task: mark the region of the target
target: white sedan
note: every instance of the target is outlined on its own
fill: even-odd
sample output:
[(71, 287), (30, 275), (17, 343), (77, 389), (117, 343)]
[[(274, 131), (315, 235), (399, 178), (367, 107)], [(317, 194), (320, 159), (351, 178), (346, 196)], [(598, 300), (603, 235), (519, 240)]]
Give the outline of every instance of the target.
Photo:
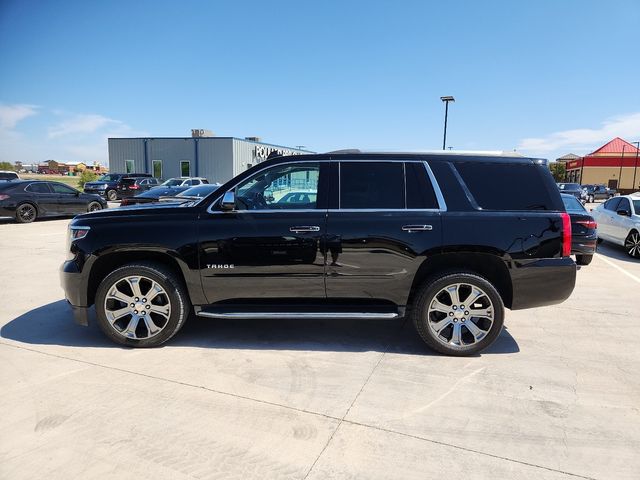
[(640, 193), (635, 193), (631, 195), (613, 197), (599, 206), (591, 212), (598, 225), (598, 238), (604, 240), (623, 246), (630, 256), (640, 259)]

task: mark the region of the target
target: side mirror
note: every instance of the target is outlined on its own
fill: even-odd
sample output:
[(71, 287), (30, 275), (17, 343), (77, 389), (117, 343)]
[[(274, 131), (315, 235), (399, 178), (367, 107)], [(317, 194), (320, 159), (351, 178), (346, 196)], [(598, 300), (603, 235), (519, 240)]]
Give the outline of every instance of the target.
[(224, 195), (222, 199), (221, 205), (221, 209), (224, 211), (231, 211), (235, 209), (236, 202), (235, 201), (235, 193), (232, 191), (227, 191)]
[(622, 209), (618, 210), (617, 209), (617, 214), (621, 216), (630, 216), (630, 212), (626, 210)]

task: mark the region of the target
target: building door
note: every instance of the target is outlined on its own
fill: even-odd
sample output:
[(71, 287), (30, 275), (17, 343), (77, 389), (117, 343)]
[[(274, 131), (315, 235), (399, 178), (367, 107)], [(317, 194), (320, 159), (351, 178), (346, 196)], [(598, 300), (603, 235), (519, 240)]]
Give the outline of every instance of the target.
[[(199, 252), (201, 277), (204, 292), (209, 303), (238, 298), (255, 298), (270, 299), (287, 297), (325, 299), (325, 260), (320, 246), (326, 229), (326, 181), (328, 162), (287, 162), (261, 170), (234, 187), (236, 207), (233, 211), (222, 211), (217, 200), (199, 222)], [(291, 201), (294, 197), (302, 201)], [(302, 191), (305, 196), (297, 196)]]
[(610, 179), (608, 182), (608, 187), (611, 189), (617, 189), (618, 185), (618, 180), (614, 179)]

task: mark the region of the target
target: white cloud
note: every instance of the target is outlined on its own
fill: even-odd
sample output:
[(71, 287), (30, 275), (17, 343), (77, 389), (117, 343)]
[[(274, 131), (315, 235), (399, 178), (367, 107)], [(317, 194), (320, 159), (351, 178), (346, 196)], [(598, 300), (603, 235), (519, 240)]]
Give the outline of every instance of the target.
[(590, 129), (577, 129), (560, 131), (540, 138), (526, 138), (521, 141), (518, 147), (519, 151), (536, 154), (543, 154), (551, 152), (564, 150), (569, 151), (592, 151), (598, 147), (616, 137), (620, 137), (629, 141), (635, 141), (640, 134), (640, 112), (609, 118), (600, 124), (600, 128)]
[(6, 105), (0, 104), (0, 129), (5, 130), (13, 129), (18, 123), (26, 118), (37, 114), (38, 106), (26, 104), (20, 104)]
[(51, 139), (68, 135), (90, 134), (96, 132), (101, 129), (106, 127), (118, 129), (123, 129), (127, 130), (129, 128), (123, 122), (116, 120), (97, 114), (78, 114), (53, 126), (49, 127), (47, 136)]

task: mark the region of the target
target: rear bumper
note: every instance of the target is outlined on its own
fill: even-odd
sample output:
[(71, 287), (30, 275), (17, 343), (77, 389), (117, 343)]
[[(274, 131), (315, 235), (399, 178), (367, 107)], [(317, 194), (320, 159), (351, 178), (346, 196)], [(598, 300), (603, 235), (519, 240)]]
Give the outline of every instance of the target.
[(584, 236), (572, 236), (571, 254), (585, 254), (590, 255), (595, 253), (597, 244), (597, 233), (592, 235)]
[(574, 289), (576, 277), (576, 263), (569, 257), (560, 258), (544, 259), (526, 261), (516, 261), (514, 268), (510, 269), (512, 284), (512, 310), (539, 307), (561, 303), (569, 297)]

